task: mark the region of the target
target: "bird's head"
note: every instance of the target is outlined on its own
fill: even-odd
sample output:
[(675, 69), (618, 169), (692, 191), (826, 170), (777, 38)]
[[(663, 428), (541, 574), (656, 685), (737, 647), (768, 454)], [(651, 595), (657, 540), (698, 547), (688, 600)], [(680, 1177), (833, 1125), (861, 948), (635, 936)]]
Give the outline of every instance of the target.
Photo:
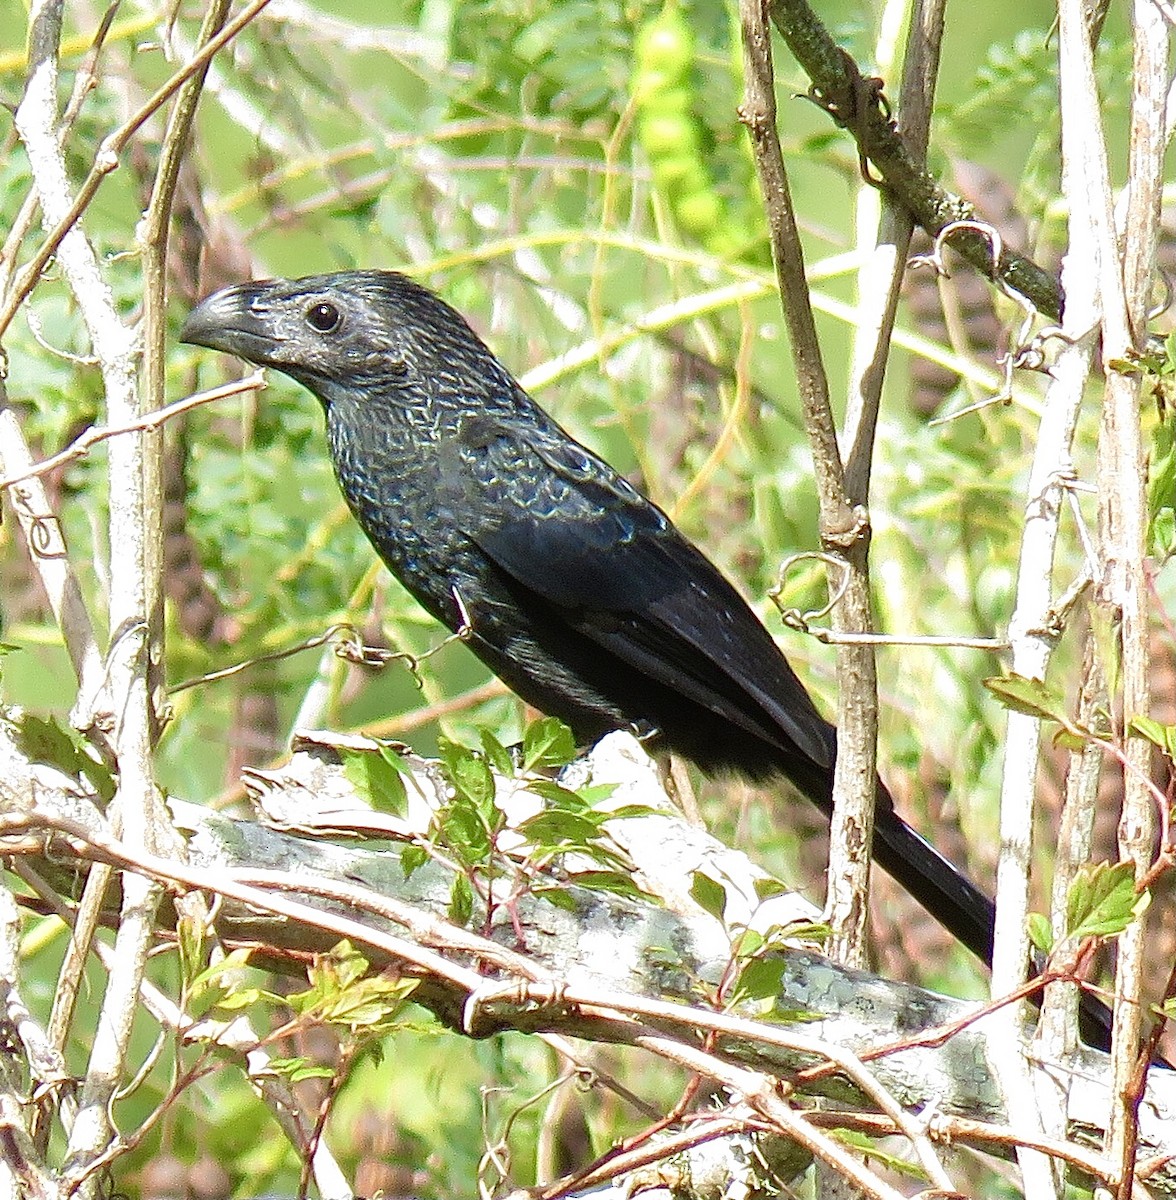
[(437, 394), (438, 381), (460, 382), (466, 403), (477, 403), (486, 397), (468, 394), (468, 388), (488, 387), (499, 393), (509, 377), (459, 314), (426, 289), (398, 273), (383, 271), (349, 271), (297, 279), (253, 281), (231, 286), (208, 297), (189, 314), (180, 332), (181, 341), (228, 352), (255, 364), (280, 370), (313, 391), (329, 408), (339, 399), (380, 396), (393, 403), (429, 403)]

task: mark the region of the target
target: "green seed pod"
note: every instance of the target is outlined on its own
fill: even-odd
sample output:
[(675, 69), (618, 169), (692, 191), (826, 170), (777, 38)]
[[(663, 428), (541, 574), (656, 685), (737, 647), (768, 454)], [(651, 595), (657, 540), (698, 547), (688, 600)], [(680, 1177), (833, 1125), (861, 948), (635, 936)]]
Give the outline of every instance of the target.
[(756, 239), (748, 234), (746, 213), (735, 214), (717, 181), (713, 164), (708, 159), (709, 133), (693, 106), (696, 94), (694, 33), (681, 0), (666, 0), (660, 11), (637, 30), (634, 40), (634, 60), (631, 88), (634, 103), (636, 137), (648, 161), (655, 191), (683, 232), (720, 257), (742, 257)]
[(699, 148), (698, 133), (691, 119), (685, 115), (659, 111), (642, 118), (638, 127), (640, 139), (656, 173), (656, 162), (660, 157), (685, 154), (697, 155)]
[(634, 46), (635, 65), (634, 92), (639, 95), (643, 76), (646, 72), (660, 74), (668, 83), (681, 82), (686, 79), (692, 67), (695, 53), (693, 32), (677, 3), (670, 1), (655, 18), (638, 30)]
[(724, 214), (724, 206), (719, 196), (712, 190), (704, 190), (681, 197), (674, 206), (674, 215), (683, 229), (704, 239), (715, 231), (722, 223)]

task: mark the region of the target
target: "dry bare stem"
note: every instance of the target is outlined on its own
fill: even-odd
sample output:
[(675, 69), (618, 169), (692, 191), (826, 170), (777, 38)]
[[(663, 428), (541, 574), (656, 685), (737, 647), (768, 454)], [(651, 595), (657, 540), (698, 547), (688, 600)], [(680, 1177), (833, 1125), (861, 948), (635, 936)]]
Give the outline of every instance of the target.
[[(866, 565), (870, 528), (863, 498), (852, 495), (848, 490), (804, 269), (804, 258), (777, 131), (770, 34), (765, 0), (741, 0), (746, 95), (739, 115), (748, 129), (764, 202), (771, 245), (808, 437), (812, 450), (820, 510), (820, 530), (824, 551), (844, 559), (850, 567), (846, 587), (838, 608), (838, 626), (853, 631), (870, 631), (870, 608)], [(834, 931), (834, 953), (849, 965), (864, 963), (869, 868), (876, 794), (876, 709), (872, 646), (845, 645), (838, 648), (839, 728), (826, 908)]]

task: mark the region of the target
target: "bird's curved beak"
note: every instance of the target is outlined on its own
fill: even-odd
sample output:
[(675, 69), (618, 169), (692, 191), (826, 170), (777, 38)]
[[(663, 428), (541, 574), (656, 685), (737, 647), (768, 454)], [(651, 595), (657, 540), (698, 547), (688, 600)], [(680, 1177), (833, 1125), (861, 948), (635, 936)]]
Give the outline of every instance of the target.
[(228, 287), (208, 297), (189, 313), (180, 330), (179, 340), (184, 343), (198, 345), (236, 355), (258, 365), (273, 365), (273, 353), (281, 339), (276, 329), (272, 311), (265, 302), (267, 281), (257, 281)]

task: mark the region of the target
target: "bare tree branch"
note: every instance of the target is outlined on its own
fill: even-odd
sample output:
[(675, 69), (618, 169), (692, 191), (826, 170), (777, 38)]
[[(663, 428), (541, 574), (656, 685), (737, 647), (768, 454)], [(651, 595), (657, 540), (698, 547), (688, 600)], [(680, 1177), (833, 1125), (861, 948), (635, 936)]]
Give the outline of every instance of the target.
[[(491, 928), (479, 928), (487, 911), (477, 910), (468, 929), (446, 920), (453, 870), (437, 856), (407, 877), (398, 851), (327, 842), (311, 828), (361, 831), (385, 841), (400, 820), (403, 839), (429, 819), (430, 802), (395, 819), (356, 804), (330, 746), (318, 738), (303, 745), (287, 771), (265, 776), (267, 809), (300, 814), (308, 832), (295, 837), (173, 801), (180, 823), (191, 831), (189, 866), (133, 849), (110, 834), (100, 813), (84, 801), (85, 783), (23, 760), (7, 725), (0, 723), (0, 834), (22, 838), (3, 847), (32, 854), (52, 829), (56, 857), (64, 851), (109, 862), (122, 871), (145, 872), (168, 887), (201, 888), (227, 898), (218, 915), (219, 932), (228, 942), (323, 951), (344, 935), (421, 980), (414, 996), (454, 1027), (481, 1036), (498, 1029), (553, 1033), (640, 1046), (751, 1093), (743, 1097), (767, 1122), (807, 1139), (816, 1153), (827, 1149), (801, 1112), (785, 1112), (764, 1081), (767, 1076), (795, 1079), (799, 1095), (833, 1090), (921, 1137), (890, 1105), (910, 1110), (932, 1101), (950, 1128), (953, 1115), (1007, 1123), (1007, 1109), (988, 1067), (994, 1019), (970, 1006), (844, 968), (819, 955), (781, 945), (771, 953), (782, 969), (770, 1023), (699, 1003), (699, 987), (713, 986), (729, 969), (731, 932), (700, 910), (681, 889), (693, 865), (728, 888), (728, 920), (779, 923), (783, 914), (757, 908), (756, 890), (740, 880), (739, 856), (670, 815), (629, 816), (609, 823), (648, 890), (676, 881), (663, 906), (576, 887), (574, 871), (562, 884), (573, 904), (553, 908), (531, 892), (515, 893), (513, 908), (499, 907)], [(604, 740), (570, 783), (613, 781), (617, 806), (659, 802), (655, 771), (631, 738), (620, 733)], [(1067, 1134), (1102, 1129), (1109, 1110), (1107, 1056), (1084, 1051), (1077, 1069), (1028, 1061), (1030, 1073), (1062, 1074), (1069, 1082)], [(1143, 1131), (1148, 1154), (1176, 1144), (1176, 1076), (1152, 1071)], [(535, 801), (517, 781), (502, 780), (500, 801), (519, 816)], [(1148, 1182), (1158, 1195), (1176, 1195), (1176, 1168), (1170, 1165)], [(977, 1144), (1008, 1151), (1008, 1131), (973, 1131)], [(423, 767), (413, 805), (434, 798), (438, 780)], [(1106, 1161), (1094, 1160), (1100, 1177), (1114, 1184), (1118, 1177)], [(709, 1030), (708, 1053), (696, 1059), (696, 1037)], [(655, 946), (674, 947), (674, 959), (647, 954)], [(603, 944), (590, 930), (609, 929)], [(1050, 1153), (1050, 1140), (1029, 1139)], [(794, 1025), (786, 1014), (806, 1014)]]
[[(764, 0), (741, 0), (746, 97), (739, 116), (748, 128), (766, 210), (770, 240), (815, 469), (823, 549), (845, 560), (848, 572), (838, 608), (837, 627), (853, 632), (870, 631), (870, 608), (866, 562), (870, 528), (864, 498), (850, 494), (837, 438), (829, 391), (805, 279), (804, 258), (776, 127), (775, 88)], [(836, 763), (827, 904), (835, 935), (835, 953), (850, 965), (864, 962), (869, 868), (876, 794), (876, 706), (872, 648), (867, 644), (838, 647), (839, 751)]]

